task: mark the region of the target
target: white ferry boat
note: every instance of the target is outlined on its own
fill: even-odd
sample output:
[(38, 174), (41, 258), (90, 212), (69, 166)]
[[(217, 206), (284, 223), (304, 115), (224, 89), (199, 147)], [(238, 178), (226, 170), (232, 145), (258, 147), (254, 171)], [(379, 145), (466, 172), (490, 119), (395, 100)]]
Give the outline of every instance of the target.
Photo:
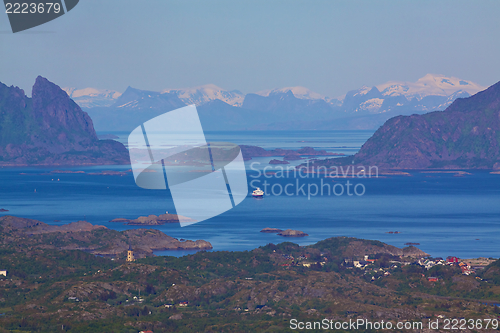
[(264, 196), (264, 192), (259, 188), (258, 188), (252, 192), (253, 197), (262, 197)]

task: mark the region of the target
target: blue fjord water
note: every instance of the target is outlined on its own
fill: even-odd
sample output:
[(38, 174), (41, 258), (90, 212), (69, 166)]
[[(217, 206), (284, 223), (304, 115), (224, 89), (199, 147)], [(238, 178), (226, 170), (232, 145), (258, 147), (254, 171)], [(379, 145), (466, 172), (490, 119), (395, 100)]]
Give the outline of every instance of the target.
[[(346, 236), (378, 240), (400, 247), (408, 242), (421, 243), (418, 247), (433, 256), (486, 257), (500, 257), (500, 175), (493, 175), (486, 171), (474, 171), (463, 177), (456, 177), (452, 174), (411, 172), (411, 176), (384, 176), (356, 179), (287, 177), (283, 178), (267, 178), (250, 169), (250, 164), (255, 162), (253, 169), (266, 167), (271, 158), (255, 158), (247, 162), (249, 183), (263, 188), (265, 180), (269, 185), (266, 198), (258, 199), (249, 196), (237, 207), (214, 218), (182, 228), (176, 223), (154, 227), (173, 237), (189, 239), (203, 239), (211, 242), (215, 250), (249, 250), (265, 244), (292, 241), (302, 245), (311, 244), (329, 237)], [(94, 224), (104, 225), (115, 230), (123, 230), (138, 227), (108, 222), (117, 217), (129, 218), (175, 211), (169, 192), (164, 190), (145, 190), (136, 186), (131, 172), (124, 176), (92, 175), (88, 173), (109, 170), (126, 171), (131, 166), (102, 166), (98, 167), (46, 168), (0, 168), (0, 207), (10, 210), (6, 214), (37, 219), (49, 224), (64, 224), (84, 219)], [(258, 145), (270, 149), (278, 147), (292, 149), (308, 146), (333, 152), (351, 154), (357, 151), (372, 133), (368, 131), (285, 132), (240, 132), (208, 133), (209, 140)], [(300, 230), (308, 233), (309, 237), (288, 239), (272, 234), (259, 233), (265, 227)], [(307, 198), (308, 185), (314, 193), (314, 184), (337, 185), (337, 194), (343, 187), (344, 193), (339, 196), (325, 193)], [(347, 195), (347, 181), (352, 194), (354, 185), (363, 184), (365, 191), (364, 196)], [(291, 195), (272, 195), (271, 186), (275, 185), (275, 193), (288, 184)], [(49, 174), (55, 170), (82, 170), (86, 173)], [(188, 251), (163, 251), (156, 254), (183, 255)], [(304, 190), (297, 193), (297, 180)], [(125, 134), (117, 133), (122, 141)], [(388, 231), (400, 231), (389, 235)], [(358, 185), (358, 194), (363, 189)]]

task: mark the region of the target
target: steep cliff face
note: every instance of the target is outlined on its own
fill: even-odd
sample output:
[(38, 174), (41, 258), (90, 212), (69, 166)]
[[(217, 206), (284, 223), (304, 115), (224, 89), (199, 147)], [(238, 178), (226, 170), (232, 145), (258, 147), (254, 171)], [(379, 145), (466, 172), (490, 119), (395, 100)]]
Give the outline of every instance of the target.
[[(87, 113), (83, 112), (77, 104), (72, 100), (68, 96), (65, 92), (56, 85), (39, 76), (36, 80), (32, 92), (32, 100), (34, 113), (37, 118), (37, 122), (46, 137), (55, 138), (59, 139), (53, 144), (60, 145), (65, 145), (71, 142), (82, 145), (86, 145), (98, 140), (91, 120)], [(36, 142), (38, 138), (32, 136), (31, 139)]]
[(500, 168), (500, 81), (486, 90), (468, 98), (458, 99), (444, 111), (433, 112), (422, 115), (400, 116), (392, 118), (376, 131), (374, 135), (365, 143), (357, 154), (348, 158), (341, 158), (334, 161), (330, 160), (329, 164), (350, 164), (375, 165), (385, 168), (416, 169), (431, 168), (470, 168), (495, 169)]
[(32, 92), (32, 98), (28, 98), (22, 89), (15, 87), (8, 87), (0, 82), (0, 165), (84, 165), (107, 164), (128, 164), (128, 154), (126, 148), (120, 143), (110, 140), (98, 140), (90, 117), (75, 104), (60, 87), (39, 76), (36, 80)]

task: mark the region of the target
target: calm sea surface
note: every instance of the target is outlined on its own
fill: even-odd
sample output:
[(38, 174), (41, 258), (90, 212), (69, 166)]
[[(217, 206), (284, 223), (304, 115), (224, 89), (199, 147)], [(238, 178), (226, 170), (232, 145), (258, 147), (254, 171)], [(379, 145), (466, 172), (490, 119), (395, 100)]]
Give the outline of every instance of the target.
[[(253, 168), (265, 168), (271, 158), (256, 158), (247, 162), (249, 183), (263, 188), (265, 180), (269, 185), (266, 192), (271, 195), (259, 200), (249, 196), (237, 207), (217, 217), (182, 228), (177, 223), (155, 227), (173, 237), (189, 239), (203, 239), (211, 242), (215, 250), (249, 250), (268, 243), (291, 241), (304, 245), (335, 236), (348, 236), (379, 240), (400, 247), (406, 242), (421, 243), (418, 247), (433, 256), (484, 257), (500, 257), (500, 175), (493, 175), (485, 171), (475, 171), (463, 177), (446, 174), (411, 172), (411, 176), (382, 176), (364, 179), (300, 178), (291, 176), (283, 178), (266, 178), (258, 172), (250, 170), (250, 163), (259, 162)], [(169, 192), (164, 190), (145, 190), (136, 186), (131, 172), (124, 176), (77, 174), (47, 174), (54, 170), (81, 170), (87, 173), (105, 170), (130, 170), (128, 166), (117, 166), (58, 168), (0, 168), (0, 208), (9, 209), (5, 214), (37, 219), (49, 224), (64, 224), (82, 219), (117, 230), (129, 229), (134, 227), (108, 221), (117, 217), (136, 218), (142, 215), (172, 213), (175, 209)], [(267, 149), (278, 148), (297, 149), (308, 146), (332, 152), (354, 154), (373, 132), (369, 131), (315, 131), (285, 132), (211, 132), (206, 135), (208, 140), (257, 145)], [(265, 227), (300, 230), (309, 233), (308, 238), (288, 239), (272, 234), (265, 234), (258, 232)], [(323, 185), (325, 195), (307, 196), (308, 186), (313, 191)], [(272, 187), (277, 193), (288, 184), (291, 195), (272, 195)], [(181, 255), (189, 252), (185, 251), (164, 251), (157, 254)], [(328, 194), (326, 188), (334, 186), (338, 194), (344, 189), (342, 195)], [(355, 184), (359, 194), (364, 188), (364, 195), (347, 195), (347, 188), (352, 194)], [(116, 133), (122, 142), (126, 140), (126, 133)], [(296, 190), (303, 184), (304, 192)], [(389, 235), (388, 231), (400, 231)]]

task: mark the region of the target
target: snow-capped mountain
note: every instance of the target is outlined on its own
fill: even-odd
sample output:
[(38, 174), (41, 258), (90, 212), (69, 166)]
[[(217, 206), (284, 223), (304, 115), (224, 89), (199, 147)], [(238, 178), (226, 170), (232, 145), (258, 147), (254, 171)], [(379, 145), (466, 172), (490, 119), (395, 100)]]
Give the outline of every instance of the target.
[(312, 91), (307, 88), (299, 86), (295, 86), (297, 87), (290, 87), (280, 88), (269, 90), (265, 90), (257, 92), (255, 93), (258, 95), (267, 97), (271, 94), (284, 93), (288, 93), (286, 92), (291, 91), (296, 98), (303, 99), (325, 99), (326, 97), (322, 95)]
[(463, 90), (459, 90), (451, 95), (449, 95), (444, 103), (440, 104), (436, 109), (443, 110), (445, 109), (450, 105), (458, 98), (465, 98), (469, 97), (475, 93), (472, 93), (472, 94), (468, 92)]
[(465, 98), (485, 89), (485, 87), (470, 81), (462, 80), (455, 77), (447, 77), (443, 75), (428, 74), (415, 82), (403, 82), (393, 81), (378, 85), (371, 88), (364, 86), (356, 90), (350, 91), (345, 95), (342, 101), (342, 107), (346, 113), (354, 113), (356, 114), (365, 113), (375, 114), (398, 110), (399, 114), (422, 113), (433, 111), (443, 110), (447, 107), (457, 98)]
[(377, 87), (383, 96), (390, 96), (403, 95), (409, 100), (416, 98), (419, 100), (429, 95), (440, 96), (449, 96), (459, 91), (467, 92), (470, 96), (487, 88), (473, 82), (464, 80), (454, 77), (447, 77), (443, 75), (435, 74), (428, 74), (414, 82), (402, 82), (392, 81), (377, 86)]
[(315, 92), (305, 87), (299, 86), (295, 86), (297, 87), (292, 87), (278, 88), (270, 90), (264, 90), (254, 93), (264, 97), (269, 97), (270, 95), (285, 94), (291, 92), (295, 97), (299, 99), (310, 100), (323, 100), (332, 105), (337, 106), (342, 104), (338, 99), (330, 98)]
[[(199, 107), (200, 117), (211, 120), (205, 122), (210, 130), (265, 129), (325, 129), (329, 128), (344, 129), (375, 129), (393, 116), (402, 115), (419, 114), (445, 109), (458, 98), (465, 98), (487, 88), (473, 82), (442, 75), (428, 74), (415, 82), (405, 82), (393, 81), (371, 87), (365, 86), (348, 92), (340, 99), (331, 99), (301, 86), (280, 88), (252, 93), (244, 94), (236, 90), (229, 91), (212, 84), (182, 89), (168, 89), (158, 92), (135, 89), (130, 87), (122, 94), (108, 90), (99, 90), (90, 88), (78, 90), (71, 88), (65, 89), (70, 96), (91, 115), (98, 130), (107, 130), (112, 127), (116, 130), (134, 129), (143, 120), (189, 104), (195, 104)], [(118, 127), (117, 113), (120, 119)]]
[(171, 93), (175, 94), (184, 102), (188, 105), (191, 104), (202, 105), (210, 101), (216, 100), (220, 100), (230, 105), (235, 106), (242, 106), (245, 95), (239, 91), (236, 90), (230, 91), (225, 90), (213, 84), (209, 84), (205, 85), (191, 88), (179, 89), (166, 89), (161, 92), (164, 93)]
[(384, 99), (378, 98), (372, 98), (360, 104), (357, 110), (358, 111), (366, 111), (370, 113), (379, 113), (379, 111), (382, 105), (383, 105)]
[(77, 88), (62, 88), (79, 106), (83, 108), (102, 107), (106, 107), (111, 105), (115, 103), (116, 99), (120, 98), (121, 93), (111, 90), (101, 90), (93, 88), (75, 89)]
[(363, 85), (362, 87), (357, 90), (354, 91), (352, 95), (353, 97), (358, 96), (362, 96), (367, 94), (373, 89), (367, 86)]

